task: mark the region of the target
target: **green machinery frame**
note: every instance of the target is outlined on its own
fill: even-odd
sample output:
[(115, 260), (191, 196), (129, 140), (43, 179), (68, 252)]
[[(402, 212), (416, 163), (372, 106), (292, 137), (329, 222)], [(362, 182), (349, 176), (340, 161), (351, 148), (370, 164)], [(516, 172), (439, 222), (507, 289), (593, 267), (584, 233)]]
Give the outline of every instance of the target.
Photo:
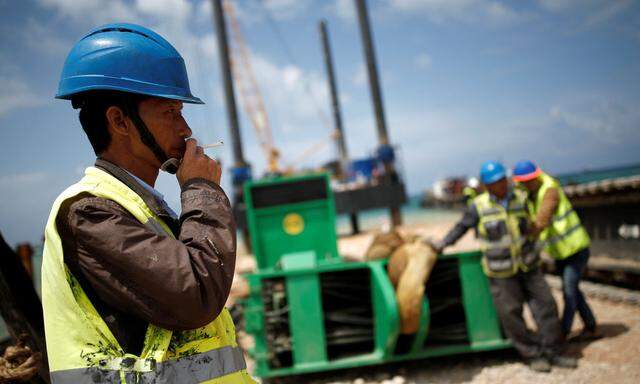
[[(284, 177), (258, 180), (245, 183), (244, 190), (248, 225), (253, 251), (259, 269), (276, 268), (282, 255), (299, 251), (314, 250), (319, 260), (339, 259), (337, 248), (337, 237), (335, 227), (335, 214), (334, 201), (328, 174), (321, 173), (294, 177)], [(299, 227), (287, 228), (287, 218), (297, 218)]]
[[(248, 223), (260, 271), (247, 275), (251, 293), (244, 303), (245, 330), (255, 338), (255, 346), (249, 351), (256, 363), (256, 375), (266, 378), (292, 375), (438, 356), (508, 348), (511, 344), (503, 337), (489, 288), (488, 281), (481, 268), (481, 252), (472, 252), (441, 255), (427, 283), (421, 310), (419, 331), (412, 335), (401, 335), (397, 299), (386, 270), (387, 260), (363, 262), (344, 262), (337, 254), (334, 208), (327, 175), (313, 175), (304, 177), (275, 179), (245, 184)], [(297, 215), (298, 219), (288, 229), (286, 219), (291, 214)], [(301, 185), (312, 189), (317, 187), (317, 193), (295, 191)], [(360, 311), (360, 317), (355, 317), (353, 309)], [(286, 195), (293, 188), (295, 193)]]

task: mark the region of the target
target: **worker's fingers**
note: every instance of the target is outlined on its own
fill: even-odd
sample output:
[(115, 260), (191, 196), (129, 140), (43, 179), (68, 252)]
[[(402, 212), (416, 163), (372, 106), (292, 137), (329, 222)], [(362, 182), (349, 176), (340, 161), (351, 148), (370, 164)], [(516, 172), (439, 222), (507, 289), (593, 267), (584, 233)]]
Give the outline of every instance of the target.
[(206, 155), (204, 155), (208, 160), (208, 167), (211, 171), (211, 175), (216, 183), (218, 183), (220, 179), (221, 173), (221, 167), (217, 160), (213, 159)]
[(197, 140), (193, 139), (194, 138), (190, 138), (186, 140), (186, 144), (184, 156), (185, 159), (190, 159), (196, 152), (197, 144)]
[(181, 185), (189, 179), (197, 178), (201, 178), (219, 183), (221, 172), (220, 167), (216, 160), (212, 159), (204, 153), (204, 149), (200, 146), (198, 146), (196, 140), (190, 138), (186, 143), (185, 153), (180, 166), (176, 174)]
[(215, 165), (214, 178), (218, 183), (221, 177), (222, 168), (218, 161), (216, 161), (214, 160), (216, 164)]

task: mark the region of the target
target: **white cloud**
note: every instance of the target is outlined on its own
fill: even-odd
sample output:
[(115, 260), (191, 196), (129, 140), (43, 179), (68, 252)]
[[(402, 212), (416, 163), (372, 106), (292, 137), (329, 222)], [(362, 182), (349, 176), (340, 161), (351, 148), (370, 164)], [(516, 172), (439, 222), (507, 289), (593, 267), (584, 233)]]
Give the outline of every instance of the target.
[(415, 57), (414, 62), (416, 68), (423, 70), (425, 70), (431, 67), (432, 61), (431, 56), (426, 53), (420, 53)]
[(277, 19), (289, 19), (293, 18), (297, 16), (308, 9), (310, 4), (311, 4), (311, 0), (262, 0), (264, 4), (274, 16)]
[(605, 4), (586, 18), (585, 23), (586, 27), (593, 27), (597, 25), (603, 24), (613, 19), (633, 4), (630, 0), (623, 0), (621, 1), (610, 1)]
[(141, 13), (164, 20), (171, 20), (179, 23), (186, 22), (191, 15), (193, 4), (186, 0), (136, 0), (136, 7)]
[[(312, 144), (329, 136), (333, 128), (332, 121), (329, 112), (329, 102), (327, 85), (324, 76), (318, 72), (308, 71), (294, 65), (278, 63), (265, 56), (251, 52), (250, 57), (257, 84), (262, 94), (275, 145), (281, 152), (281, 163), (286, 164), (295, 158)], [(253, 127), (245, 112), (243, 96), (240, 87), (236, 85), (236, 92), (241, 120), (242, 135), (245, 154), (249, 154), (255, 175), (261, 174), (266, 164)], [(328, 157), (328, 146), (303, 159), (302, 163), (308, 164), (312, 162), (318, 164), (321, 157)]]
[(15, 75), (0, 74), (0, 84), (3, 84), (0, 88), (0, 117), (1, 117), (16, 109), (34, 107), (42, 104), (46, 102), (44, 98), (33, 91), (25, 80)]
[(538, 0), (541, 7), (547, 10), (552, 11), (563, 11), (572, 7), (581, 5), (579, 3), (585, 3), (585, 0)]
[[(326, 82), (323, 76), (318, 73), (304, 70), (296, 66), (290, 64), (279, 66), (263, 56), (253, 54), (252, 62), (259, 86), (267, 103), (267, 108), (272, 108), (283, 126), (288, 125), (294, 127), (306, 124), (310, 121), (320, 123), (327, 115), (326, 109), (328, 105), (328, 92)], [(319, 117), (320, 112), (325, 117)]]
[(491, 25), (500, 25), (511, 24), (521, 19), (523, 17), (512, 8), (499, 1), (491, 0), (387, 0), (388, 6), (392, 9), (399, 12), (427, 17), (433, 22), (440, 23), (450, 22), (479, 23)]
[(196, 5), (195, 6), (196, 10), (196, 14), (195, 16), (197, 21), (201, 23), (212, 23), (213, 19), (213, 6), (211, 0), (205, 0)]
[(60, 16), (64, 18), (69, 17), (77, 20), (81, 20), (94, 25), (117, 21), (134, 21), (136, 18), (131, 6), (126, 4), (121, 0), (112, 0), (108, 1), (94, 0), (38, 0), (42, 5), (57, 10)]
[(538, 0), (540, 7), (545, 10), (554, 13), (567, 13), (578, 17), (582, 20), (584, 27), (588, 28), (603, 24), (613, 19), (619, 15), (634, 4), (632, 0)]
[(217, 58), (218, 50), (218, 46), (217, 42), (216, 37), (212, 32), (201, 37), (198, 42), (198, 46), (199, 50), (203, 53), (208, 60), (212, 60)]
[(327, 8), (329, 12), (333, 13), (341, 19), (347, 21), (352, 22), (356, 20), (356, 15), (355, 6), (353, 0), (334, 0), (333, 4), (329, 4)]
[(42, 182), (46, 180), (47, 174), (43, 172), (28, 172), (26, 173), (4, 175), (0, 176), (0, 188), (4, 190), (5, 189), (23, 188), (30, 187), (34, 185)]
[(271, 17), (278, 21), (294, 19), (302, 15), (309, 10), (313, 0), (253, 0), (251, 1), (233, 1), (234, 8), (238, 19), (247, 25), (253, 24), (265, 20), (266, 17)]
[(366, 66), (362, 63), (360, 64), (359, 64), (355, 72), (353, 73), (352, 78), (352, 82), (355, 86), (362, 87), (366, 85), (367, 83), (367, 73)]
[(41, 23), (32, 18), (29, 18), (24, 26), (23, 35), (27, 46), (37, 52), (43, 52), (47, 54), (59, 55), (62, 52), (67, 52), (73, 42), (62, 38), (58, 35), (51, 32), (51, 30)]
[(45, 222), (51, 203), (60, 189), (59, 180), (44, 172), (38, 171), (26, 171), (28, 172), (0, 175), (0, 196), (4, 197), (0, 199), (1, 227), (2, 235), (9, 244), (24, 241), (40, 241)]
[(566, 127), (606, 143), (623, 143), (628, 140), (632, 140), (637, 136), (638, 128), (638, 121), (640, 121), (640, 112), (635, 108), (627, 104), (614, 101), (599, 101), (595, 102), (585, 102), (577, 105), (561, 106), (557, 105), (550, 108), (549, 115), (552, 121), (561, 127)]
[[(354, 86), (359, 87), (364, 87), (368, 86), (369, 82), (368, 71), (366, 66), (364, 62), (361, 62), (351, 74), (351, 82)], [(396, 74), (390, 70), (384, 69), (381, 70), (378, 64), (378, 72), (379, 80), (381, 83), (381, 87), (384, 89), (388, 87), (392, 87), (398, 80)]]
[(338, 98), (341, 105), (349, 104), (351, 103), (353, 99), (351, 95), (351, 94), (344, 92), (340, 92)]
[(192, 15), (193, 4), (186, 0), (137, 0), (132, 4), (123, 0), (111, 0), (107, 1), (97, 0), (38, 0), (42, 6), (56, 10), (61, 18), (71, 18), (82, 22), (87, 25), (95, 26), (100, 24), (112, 22), (141, 22), (141, 19), (150, 18), (172, 24), (187, 22)]

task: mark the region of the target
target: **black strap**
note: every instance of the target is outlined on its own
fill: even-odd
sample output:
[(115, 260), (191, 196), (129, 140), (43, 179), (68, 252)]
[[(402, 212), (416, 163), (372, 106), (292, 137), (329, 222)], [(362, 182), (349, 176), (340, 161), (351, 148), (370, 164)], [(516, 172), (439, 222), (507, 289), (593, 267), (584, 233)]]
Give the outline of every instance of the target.
[(139, 115), (138, 109), (130, 99), (126, 99), (125, 102), (126, 114), (131, 119), (139, 133), (142, 141), (154, 154), (161, 164), (161, 169), (168, 173), (175, 174), (177, 171), (179, 163), (173, 159), (169, 158), (163, 150), (158, 144), (144, 122)]
[(152, 211), (168, 225), (175, 236), (178, 237), (180, 233), (180, 225), (179, 221), (172, 217), (170, 213), (165, 208), (156, 198), (154, 195), (136, 181), (128, 172), (116, 165), (108, 161), (101, 158), (98, 158), (95, 163), (95, 166), (105, 171), (113, 176), (123, 183), (138, 195)]

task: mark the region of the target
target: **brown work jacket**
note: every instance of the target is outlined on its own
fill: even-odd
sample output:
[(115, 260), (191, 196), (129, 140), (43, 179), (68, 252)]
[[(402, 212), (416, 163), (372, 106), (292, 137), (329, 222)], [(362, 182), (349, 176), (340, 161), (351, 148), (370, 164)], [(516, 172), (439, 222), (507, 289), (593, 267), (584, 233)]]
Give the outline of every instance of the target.
[(127, 172), (112, 163), (98, 158), (96, 166), (116, 177), (140, 196), (154, 213), (171, 228), (175, 237), (159, 235), (144, 225), (120, 205), (114, 201), (84, 193), (64, 202), (55, 221), (62, 240), (65, 264), (78, 280), (93, 304), (126, 353), (141, 354), (147, 324), (151, 323), (170, 330), (194, 329), (207, 324), (218, 316), (228, 296), (233, 278), (236, 252), (236, 230), (230, 203), (223, 190), (216, 184), (203, 179), (188, 180), (181, 187), (181, 214), (179, 219), (173, 218), (166, 208), (166, 203), (159, 201)]

